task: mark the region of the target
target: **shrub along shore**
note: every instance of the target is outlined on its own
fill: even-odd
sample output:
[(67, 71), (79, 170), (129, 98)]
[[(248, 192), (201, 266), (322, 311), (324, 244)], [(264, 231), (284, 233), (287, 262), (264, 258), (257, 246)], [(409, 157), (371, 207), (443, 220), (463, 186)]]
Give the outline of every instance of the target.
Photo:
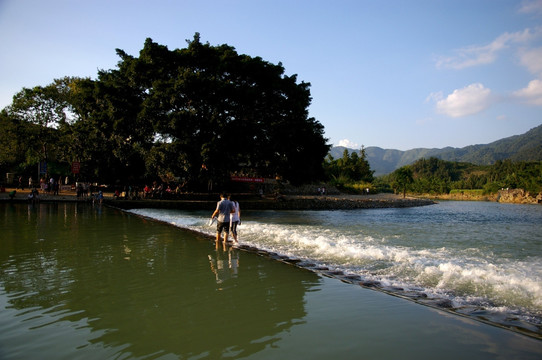
[(489, 194), (485, 194), (480, 190), (459, 190), (453, 191), (448, 194), (426, 194), (420, 195), (420, 197), (438, 200), (476, 201), (484, 201), (519, 204), (542, 204), (542, 193), (531, 193), (522, 189), (501, 189), (497, 193)]

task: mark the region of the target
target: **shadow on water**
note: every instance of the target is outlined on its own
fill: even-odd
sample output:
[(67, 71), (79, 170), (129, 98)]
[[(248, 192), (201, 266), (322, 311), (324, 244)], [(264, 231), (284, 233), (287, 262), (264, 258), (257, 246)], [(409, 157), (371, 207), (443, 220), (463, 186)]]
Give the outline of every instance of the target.
[(245, 357), (272, 346), (282, 338), (280, 334), (303, 322), (306, 316), (305, 293), (316, 291), (321, 278), (309, 271), (294, 271), (287, 265), (229, 248), (216, 247), (208, 238), (99, 206), (60, 203), (31, 205), (13, 204), (0, 206), (3, 235), (0, 244), (0, 299), (3, 309), (0, 318), (0, 333), (7, 334), (0, 339), (0, 358), (66, 358), (86, 354), (93, 357), (138, 358), (157, 357), (174, 354), (181, 358), (200, 358)]

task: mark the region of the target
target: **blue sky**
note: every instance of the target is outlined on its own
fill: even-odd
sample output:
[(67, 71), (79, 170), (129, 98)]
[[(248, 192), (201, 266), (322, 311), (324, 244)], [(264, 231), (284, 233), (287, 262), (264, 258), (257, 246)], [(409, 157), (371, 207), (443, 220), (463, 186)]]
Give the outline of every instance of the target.
[(98, 69), (114, 69), (117, 63), (116, 47), (136, 56), (148, 37), (172, 50), (186, 47), (186, 39), (192, 39), (195, 32), (200, 32), (203, 43), (232, 45), (240, 53), (256, 56), (273, 63), (282, 62), (287, 75), (298, 74), (298, 80), (311, 83), (312, 102), (309, 114), (322, 123), (330, 144), (358, 148), (362, 145), (394, 149), (461, 147), (476, 144), (486, 144), (505, 137), (521, 134), (542, 123), (542, 0), (382, 0), (272, 0), (189, 1), (177, 0), (0, 0), (0, 108), (10, 105), (13, 95), (23, 88), (49, 84), (56, 78), (67, 76), (96, 77)]

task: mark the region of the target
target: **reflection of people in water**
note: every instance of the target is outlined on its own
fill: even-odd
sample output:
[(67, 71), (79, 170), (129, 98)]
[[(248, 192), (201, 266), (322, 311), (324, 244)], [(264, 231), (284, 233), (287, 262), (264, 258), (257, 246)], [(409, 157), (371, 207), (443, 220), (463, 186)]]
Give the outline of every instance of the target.
[(220, 284), (227, 280), (231, 278), (236, 278), (238, 274), (239, 260), (239, 251), (233, 248), (224, 246), (224, 249), (218, 249), (215, 253), (215, 257), (208, 255), (209, 260), (211, 269), (215, 275), (217, 284)]

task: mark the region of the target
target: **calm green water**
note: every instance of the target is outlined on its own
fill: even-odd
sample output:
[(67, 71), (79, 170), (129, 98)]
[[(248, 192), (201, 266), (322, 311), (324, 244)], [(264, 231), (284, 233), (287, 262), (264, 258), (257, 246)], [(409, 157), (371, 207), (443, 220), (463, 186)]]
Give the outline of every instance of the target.
[(216, 247), (208, 237), (109, 208), (82, 204), (41, 204), (36, 206), (2, 203), (0, 209), (0, 359), (208, 359), (231, 358), (267, 359), (328, 359), (332, 357), (343, 359), (414, 359), (436, 357), (446, 359), (541, 358), (542, 341), (445, 313), (381, 293), (347, 284), (253, 254), (229, 248)]

